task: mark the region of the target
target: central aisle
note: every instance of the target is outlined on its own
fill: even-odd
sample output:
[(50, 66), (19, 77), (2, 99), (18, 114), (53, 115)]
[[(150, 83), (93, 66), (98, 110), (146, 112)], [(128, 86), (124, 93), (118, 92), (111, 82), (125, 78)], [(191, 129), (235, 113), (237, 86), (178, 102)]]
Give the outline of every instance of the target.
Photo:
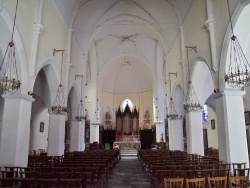
[(108, 188), (149, 188), (151, 187), (150, 182), (148, 182), (144, 172), (142, 171), (142, 167), (140, 162), (137, 158), (137, 156), (123, 156), (116, 166), (113, 172), (113, 174), (108, 183)]

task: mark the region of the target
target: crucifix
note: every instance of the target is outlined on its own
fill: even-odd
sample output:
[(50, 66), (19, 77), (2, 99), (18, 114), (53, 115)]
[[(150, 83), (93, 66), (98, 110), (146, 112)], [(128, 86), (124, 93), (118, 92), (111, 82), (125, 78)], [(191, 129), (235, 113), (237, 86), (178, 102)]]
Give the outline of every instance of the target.
[(161, 135), (161, 142), (164, 142), (164, 137), (163, 139), (164, 133), (159, 134)]
[(163, 135), (165, 134), (161, 133), (160, 136), (161, 134), (161, 149), (165, 148), (164, 147), (164, 140)]

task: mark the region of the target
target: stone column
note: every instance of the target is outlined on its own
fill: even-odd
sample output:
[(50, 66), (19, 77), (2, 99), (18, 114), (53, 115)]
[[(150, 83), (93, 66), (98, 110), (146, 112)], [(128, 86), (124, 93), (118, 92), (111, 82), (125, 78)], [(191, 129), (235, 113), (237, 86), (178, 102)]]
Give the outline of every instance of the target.
[(162, 135), (163, 137), (163, 142), (166, 142), (165, 141), (165, 126), (164, 121), (165, 117), (164, 116), (165, 111), (164, 104), (165, 106), (164, 99), (164, 93), (165, 81), (163, 80), (157, 80), (157, 98), (156, 102), (157, 106), (156, 119), (156, 142), (162, 142)]
[(182, 122), (183, 124), (182, 117), (181, 119), (171, 120), (169, 120), (169, 149), (172, 150), (179, 150), (184, 151), (184, 144), (183, 135), (183, 131)]
[(29, 62), (30, 63), (29, 70), (31, 76), (35, 76), (36, 72), (35, 67), (36, 69), (37, 58), (37, 54), (39, 43), (39, 37), (41, 32), (43, 28), (42, 22), (43, 2), (45, 1), (41, 0), (37, 0), (36, 17), (33, 26), (33, 34), (31, 42), (31, 54)]
[(219, 159), (226, 163), (236, 163), (245, 162), (249, 165), (248, 153), (246, 133), (246, 129), (244, 117), (244, 111), (243, 96), (245, 93), (245, 91), (225, 91), (218, 93), (215, 97), (216, 105), (216, 109), (217, 123), (216, 123), (218, 130)]
[(202, 117), (202, 111), (200, 110), (198, 111), (191, 111), (186, 113), (186, 123), (187, 141), (187, 151), (188, 153), (193, 154), (204, 155), (204, 143), (203, 136)]
[(214, 72), (217, 72), (218, 70), (218, 61), (217, 54), (216, 37), (216, 31), (214, 25), (215, 19), (214, 21), (213, 11), (212, 0), (206, 0), (207, 10), (207, 18), (208, 18), (205, 22), (205, 24), (208, 30), (209, 30), (210, 38), (212, 61), (212, 68)]
[(31, 105), (34, 100), (31, 96), (22, 94), (16, 94), (18, 93), (10, 95), (4, 94), (2, 96), (4, 99), (4, 107), (3, 112), (2, 125), (0, 128), (0, 166), (15, 166), (26, 167), (28, 162), (30, 130)]
[(99, 125), (92, 125), (94, 122), (95, 124), (99, 123), (98, 116), (99, 113), (97, 109), (98, 109), (98, 82), (97, 84), (98, 80), (97, 72), (98, 72), (97, 68), (96, 49), (96, 45), (94, 42), (91, 46), (90, 51), (91, 77), (90, 88), (90, 92), (88, 100), (88, 109), (91, 109), (89, 110), (90, 126), (90, 143), (97, 142), (99, 142)]
[[(164, 52), (162, 47), (160, 43), (157, 44), (156, 55), (156, 61), (157, 61), (155, 69), (156, 69), (156, 73), (155, 88), (156, 104), (155, 104), (157, 108), (156, 109), (155, 115), (156, 123), (156, 142), (165, 142), (165, 126), (164, 122), (165, 118), (165, 93), (165, 82), (164, 59)], [(163, 140), (160, 139), (164, 138), (163, 139)]]
[(84, 151), (85, 147), (85, 137), (84, 139), (85, 133), (85, 121), (71, 120), (70, 131), (70, 151)]
[(60, 156), (64, 155), (65, 145), (65, 114), (58, 114), (50, 113), (49, 118), (49, 125), (48, 144), (48, 156)]

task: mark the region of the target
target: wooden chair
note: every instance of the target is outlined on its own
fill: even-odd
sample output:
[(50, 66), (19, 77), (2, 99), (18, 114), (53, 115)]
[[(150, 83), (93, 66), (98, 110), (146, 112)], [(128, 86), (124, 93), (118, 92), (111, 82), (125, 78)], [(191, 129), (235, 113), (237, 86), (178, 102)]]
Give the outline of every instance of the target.
[(227, 181), (228, 177), (226, 176), (222, 177), (208, 177), (208, 187), (211, 188), (226, 188), (227, 186)]
[(230, 177), (229, 178), (229, 186), (230, 188), (234, 187), (247, 188), (248, 186), (248, 178), (245, 176), (232, 176)]
[(0, 187), (4, 187), (13, 186), (15, 183), (15, 179), (13, 178), (0, 178)]
[(83, 188), (92, 187), (93, 181), (93, 173), (91, 172), (76, 172), (76, 175), (77, 177), (82, 179), (82, 186)]
[(205, 177), (201, 177), (203, 178), (186, 178), (186, 187), (189, 188), (206, 188), (206, 181)]
[(8, 186), (17, 185), (17, 181), (16, 183), (15, 178), (19, 177), (18, 176), (18, 171), (3, 170), (2, 172), (1, 170), (2, 176), (0, 179), (1, 184), (2, 182), (2, 186)]
[(37, 182), (38, 188), (52, 188), (59, 187), (58, 180), (59, 179), (37, 179)]
[(154, 174), (151, 177), (151, 183), (152, 187), (162, 187), (164, 183), (164, 178), (173, 178), (174, 171), (172, 170), (156, 170)]
[[(241, 169), (246, 168), (246, 163), (244, 162), (242, 163), (232, 163), (232, 168), (234, 173), (235, 171), (235, 169)], [(234, 176), (237, 176), (237, 174), (234, 174)]]
[(183, 186), (184, 178), (164, 178), (164, 188), (183, 188)]
[(230, 175), (230, 169), (214, 169), (213, 172), (213, 177), (222, 177), (226, 176), (229, 177)]
[(71, 187), (77, 188), (81, 188), (82, 183), (82, 179), (80, 178), (76, 179), (61, 179), (59, 180), (59, 184), (61, 187), (62, 188), (73, 188)]
[(36, 188), (36, 179), (34, 178), (18, 178), (15, 180), (19, 183), (20, 187), (21, 188)]
[(55, 178), (62, 179), (72, 179), (74, 174), (72, 173), (74, 172), (56, 172), (55, 174)]
[(247, 176), (249, 179), (250, 169), (250, 168), (238, 168), (240, 169), (236, 168), (232, 170), (234, 171), (233, 172), (234, 176)]

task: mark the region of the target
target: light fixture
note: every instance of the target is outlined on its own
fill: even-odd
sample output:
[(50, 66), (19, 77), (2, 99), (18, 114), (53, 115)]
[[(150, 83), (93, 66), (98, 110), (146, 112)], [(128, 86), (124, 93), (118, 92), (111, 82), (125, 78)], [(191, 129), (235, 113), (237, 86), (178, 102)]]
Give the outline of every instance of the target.
[[(168, 107), (166, 118), (171, 120), (175, 120), (179, 118), (179, 116), (176, 112), (175, 105), (174, 107), (174, 102), (171, 96), (169, 104), (169, 109)], [(175, 75), (177, 79), (177, 72), (175, 73), (169, 73), (169, 77), (170, 89), (170, 95), (171, 93), (171, 80), (170, 75)]]
[(14, 19), (12, 31), (11, 40), (8, 44), (6, 51), (3, 58), (2, 62), (0, 66), (0, 72), (2, 75), (3, 76), (0, 75), (0, 86), (5, 94), (12, 94), (16, 92), (20, 87), (21, 83), (19, 79), (17, 67), (16, 62), (15, 46), (13, 40), (15, 27), (16, 21), (17, 10), (18, 4), (18, 0), (17, 1), (16, 6)]
[(90, 124), (93, 125), (95, 127), (102, 125), (99, 123), (98, 122), (97, 112), (95, 112), (94, 117), (94, 119), (97, 121)]
[(228, 84), (231, 87), (235, 88), (239, 88), (245, 86), (249, 86), (250, 84), (250, 78), (249, 76), (250, 66), (247, 60), (239, 43), (237, 38), (234, 34), (231, 17), (230, 9), (228, 0), (227, 1), (227, 2), (229, 17), (230, 26), (232, 31), (232, 35), (230, 39), (231, 39), (230, 44), (230, 58), (228, 70), (225, 76), (225, 80)]
[(75, 80), (79, 77), (81, 77), (82, 78), (81, 85), (81, 97), (80, 102), (78, 106), (77, 115), (75, 117), (76, 120), (81, 121), (85, 120), (86, 118), (84, 107), (82, 97), (82, 87), (83, 83), (82, 83), (83, 81), (83, 75), (75, 75)]
[[(156, 107), (157, 113), (156, 119), (157, 121), (156, 120), (155, 124), (160, 126), (161, 125), (163, 124), (163, 121), (160, 121), (158, 120), (159, 116), (159, 110), (157, 110), (158, 108), (156, 105), (155, 109)], [(157, 101), (157, 98), (156, 99)]]
[(186, 46), (187, 57), (188, 67), (189, 76), (188, 89), (187, 93), (185, 98), (184, 109), (186, 112), (193, 111), (201, 110), (202, 108), (202, 107), (196, 95), (196, 93), (193, 86), (192, 81), (190, 79), (189, 61), (188, 54), (188, 50), (189, 48), (193, 50), (197, 53), (197, 51), (196, 46)]
[(53, 104), (50, 109), (50, 111), (56, 114), (62, 114), (66, 112), (67, 112), (67, 107), (62, 86), (62, 69), (63, 59), (63, 55), (65, 50), (58, 50), (54, 49), (53, 53), (53, 57), (57, 52), (62, 52), (62, 58), (61, 67), (60, 82), (57, 92), (55, 100)]
[(166, 117), (167, 119), (174, 120), (178, 119), (179, 116), (176, 112), (176, 111), (173, 100), (171, 97), (170, 100), (168, 111)]

